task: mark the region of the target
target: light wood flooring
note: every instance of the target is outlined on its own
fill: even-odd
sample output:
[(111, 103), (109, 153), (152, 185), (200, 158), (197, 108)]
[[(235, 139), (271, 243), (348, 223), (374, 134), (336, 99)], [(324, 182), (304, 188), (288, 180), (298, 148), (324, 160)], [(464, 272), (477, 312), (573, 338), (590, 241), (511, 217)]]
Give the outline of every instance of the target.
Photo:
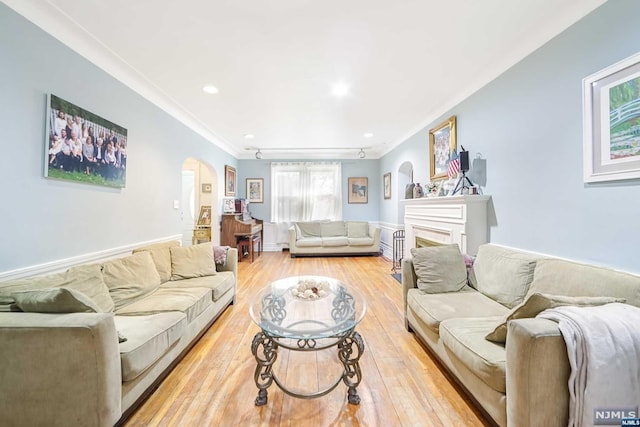
[[(236, 304), (229, 307), (153, 393), (126, 422), (126, 426), (442, 426), (473, 426), (489, 424), (415, 337), (405, 329), (403, 320), (401, 286), (390, 274), (391, 262), (383, 257), (290, 258), (288, 252), (278, 253), (264, 253), (252, 263), (245, 261), (239, 262), (239, 284)], [(368, 311), (357, 329), (365, 340), (365, 350), (360, 361), (364, 379), (357, 389), (362, 401), (359, 406), (347, 404), (347, 388), (342, 384), (326, 396), (310, 400), (297, 399), (286, 395), (273, 384), (269, 389), (268, 405), (257, 407), (253, 404), (258, 391), (254, 381), (255, 360), (250, 351), (251, 339), (260, 330), (249, 318), (248, 303), (254, 292), (273, 280), (294, 275), (320, 275), (333, 277), (358, 288), (368, 301)], [(310, 392), (317, 391), (341, 373), (335, 349), (314, 353), (290, 352), (282, 348), (278, 355), (275, 371), (287, 384)]]

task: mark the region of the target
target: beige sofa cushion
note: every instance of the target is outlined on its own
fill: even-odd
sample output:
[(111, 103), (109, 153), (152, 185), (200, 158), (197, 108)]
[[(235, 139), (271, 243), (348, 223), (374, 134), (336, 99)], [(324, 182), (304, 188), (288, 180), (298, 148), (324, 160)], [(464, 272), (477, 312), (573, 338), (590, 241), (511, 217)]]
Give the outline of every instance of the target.
[(296, 246), (301, 247), (318, 247), (322, 246), (322, 241), (323, 241), (321, 237), (306, 237), (296, 241)]
[(230, 271), (223, 271), (218, 273), (214, 276), (206, 276), (176, 281), (172, 281), (165, 283), (160, 286), (162, 288), (207, 288), (212, 290), (213, 297), (213, 301), (217, 301), (235, 286), (235, 275)]
[(187, 324), (185, 313), (175, 311), (145, 316), (115, 316), (114, 320), (117, 329), (127, 340), (119, 345), (122, 373), (122, 381), (130, 381), (136, 378), (157, 361), (176, 343), (185, 332)]
[(159, 287), (160, 283), (160, 277), (156, 269), (152, 258), (150, 252), (141, 252), (130, 256), (113, 260), (108, 262), (103, 265), (103, 271), (104, 279), (117, 310), (148, 295)]
[(510, 308), (522, 302), (532, 282), (536, 261), (541, 257), (489, 244), (480, 245), (478, 253), (470, 273), (470, 284), (479, 291)]
[(157, 270), (160, 276), (162, 283), (169, 281), (171, 277), (171, 257), (170, 248), (180, 246), (180, 241), (171, 241), (164, 243), (160, 243), (134, 249), (133, 253), (149, 251), (151, 255)]
[(444, 320), (440, 325), (440, 336), (445, 346), (450, 350), (452, 355), (456, 358), (477, 376), (481, 380), (491, 388), (501, 393), (506, 393), (506, 352), (504, 346), (487, 341), (485, 337), (499, 319), (498, 317), (482, 317), (478, 318), (455, 318)]
[(455, 293), (427, 294), (417, 289), (410, 289), (407, 294), (407, 300), (408, 308), (412, 310), (416, 316), (432, 330), (438, 332), (441, 321), (452, 318), (463, 317), (500, 316), (504, 315), (509, 312), (507, 308), (479, 292), (467, 287), (463, 290)]
[(348, 243), (348, 238), (345, 236), (340, 236), (324, 237), (323, 235), (322, 240), (322, 246), (325, 247), (332, 247), (347, 246), (349, 242)]
[(417, 285), (419, 289), (427, 293), (434, 293), (455, 292), (461, 290), (467, 283), (467, 272), (464, 260), (457, 244), (417, 248), (412, 248), (411, 253), (413, 260), (414, 269), (417, 277)]
[(594, 306), (617, 302), (625, 302), (623, 298), (605, 297), (573, 297), (533, 293), (528, 296), (524, 302), (517, 306), (501, 319), (501, 323), (494, 328), (486, 337), (487, 340), (498, 343), (505, 343), (507, 334), (507, 322), (514, 319), (531, 318), (536, 317), (539, 313), (547, 309), (562, 306)]
[(349, 237), (348, 240), (348, 245), (351, 246), (368, 246), (373, 245), (374, 241), (375, 240), (371, 237), (365, 237), (355, 238)]
[(179, 311), (185, 314), (189, 323), (199, 316), (212, 302), (211, 289), (205, 288), (175, 288), (163, 287), (141, 299), (121, 308), (116, 311), (116, 315), (146, 315), (164, 312), (175, 311)]
[(297, 239), (309, 237), (321, 237), (321, 222), (295, 222), (296, 233)]
[(610, 296), (626, 299), (626, 303), (640, 308), (640, 276), (625, 273), (606, 268), (557, 259), (545, 259), (539, 261), (536, 267), (533, 281), (530, 287), (529, 293), (541, 293), (557, 295), (578, 296)]
[(343, 221), (329, 221), (320, 223), (321, 231), (321, 237), (325, 238), (326, 237), (336, 237), (340, 236), (347, 237), (347, 232), (346, 223)]
[(186, 247), (170, 247), (171, 257), (171, 280), (179, 280), (203, 276), (216, 275), (216, 270), (213, 252), (213, 246), (210, 242)]
[(369, 238), (369, 226), (368, 222), (354, 221), (349, 221), (345, 224), (347, 225), (347, 237), (352, 238)]
[(111, 297), (107, 286), (104, 281), (100, 265), (96, 264), (87, 264), (73, 267), (64, 272), (44, 276), (27, 278), (4, 282), (0, 284), (0, 296), (5, 297), (10, 297), (12, 292), (26, 290), (30, 290), (65, 287), (81, 292), (97, 305), (100, 312), (112, 312), (114, 309), (114, 302)]
[(64, 288), (55, 288), (16, 292), (12, 293), (16, 306), (24, 312), (53, 313), (70, 313), (83, 312), (96, 313), (100, 311), (99, 307), (89, 298), (79, 291), (62, 287)]

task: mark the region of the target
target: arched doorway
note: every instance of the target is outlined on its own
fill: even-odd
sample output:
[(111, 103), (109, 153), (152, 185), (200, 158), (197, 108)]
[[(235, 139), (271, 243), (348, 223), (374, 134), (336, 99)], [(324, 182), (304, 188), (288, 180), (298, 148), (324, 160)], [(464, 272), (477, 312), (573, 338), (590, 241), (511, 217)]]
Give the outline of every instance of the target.
[(192, 244), (193, 232), (199, 218), (202, 207), (210, 206), (210, 227), (211, 241), (215, 244), (219, 244), (220, 240), (218, 190), (218, 175), (214, 168), (209, 164), (203, 161), (193, 158), (188, 158), (183, 162), (182, 169), (182, 198), (181, 202), (182, 238), (182, 246), (188, 246)]

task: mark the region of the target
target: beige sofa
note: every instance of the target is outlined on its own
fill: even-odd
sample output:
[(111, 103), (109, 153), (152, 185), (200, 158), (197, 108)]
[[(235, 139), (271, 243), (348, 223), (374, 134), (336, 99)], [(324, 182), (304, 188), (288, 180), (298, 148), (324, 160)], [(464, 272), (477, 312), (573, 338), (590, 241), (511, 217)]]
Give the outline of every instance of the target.
[(325, 221), (323, 222), (297, 222), (289, 228), (289, 251), (292, 258), (300, 256), (323, 256), (346, 255), (380, 255), (380, 229), (363, 221)]
[[(501, 426), (567, 426), (569, 403), (568, 381), (570, 370), (565, 343), (555, 322), (535, 317), (535, 313), (545, 308), (538, 300), (544, 299), (548, 307), (560, 305), (594, 305), (621, 300), (640, 307), (640, 277), (604, 268), (544, 257), (489, 244), (481, 246), (469, 277), (471, 286), (465, 285), (458, 291), (429, 293), (428, 285), (423, 291), (416, 286), (420, 276), (424, 282), (438, 280), (429, 270), (438, 270), (422, 258), (424, 252), (418, 253), (418, 258), (405, 258), (402, 267), (406, 327), (417, 335), (445, 366), (485, 413)], [(501, 334), (506, 343), (488, 341), (487, 335), (494, 339)], [(538, 303), (532, 314), (526, 312)]]
[(152, 389), (235, 298), (237, 283), (237, 251), (229, 248), (225, 264), (215, 265), (211, 243), (182, 248), (177, 241), (138, 249), (132, 255), (98, 264), (76, 266), (62, 273), (0, 283), (0, 350), (0, 424), (10, 426), (36, 425), (57, 426), (111, 426), (127, 415)]

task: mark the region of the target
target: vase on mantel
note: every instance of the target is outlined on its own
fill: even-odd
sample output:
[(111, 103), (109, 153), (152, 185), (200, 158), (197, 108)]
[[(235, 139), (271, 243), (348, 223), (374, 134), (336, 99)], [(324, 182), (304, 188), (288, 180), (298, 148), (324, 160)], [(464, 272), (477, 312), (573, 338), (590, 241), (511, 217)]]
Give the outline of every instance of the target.
[(416, 183), (414, 188), (413, 191), (413, 198), (422, 198), (424, 194), (423, 192), (423, 188), (421, 187), (419, 183)]
[(407, 184), (405, 190), (405, 199), (412, 199), (414, 196), (414, 190), (415, 184), (413, 183), (409, 183), (411, 184)]

